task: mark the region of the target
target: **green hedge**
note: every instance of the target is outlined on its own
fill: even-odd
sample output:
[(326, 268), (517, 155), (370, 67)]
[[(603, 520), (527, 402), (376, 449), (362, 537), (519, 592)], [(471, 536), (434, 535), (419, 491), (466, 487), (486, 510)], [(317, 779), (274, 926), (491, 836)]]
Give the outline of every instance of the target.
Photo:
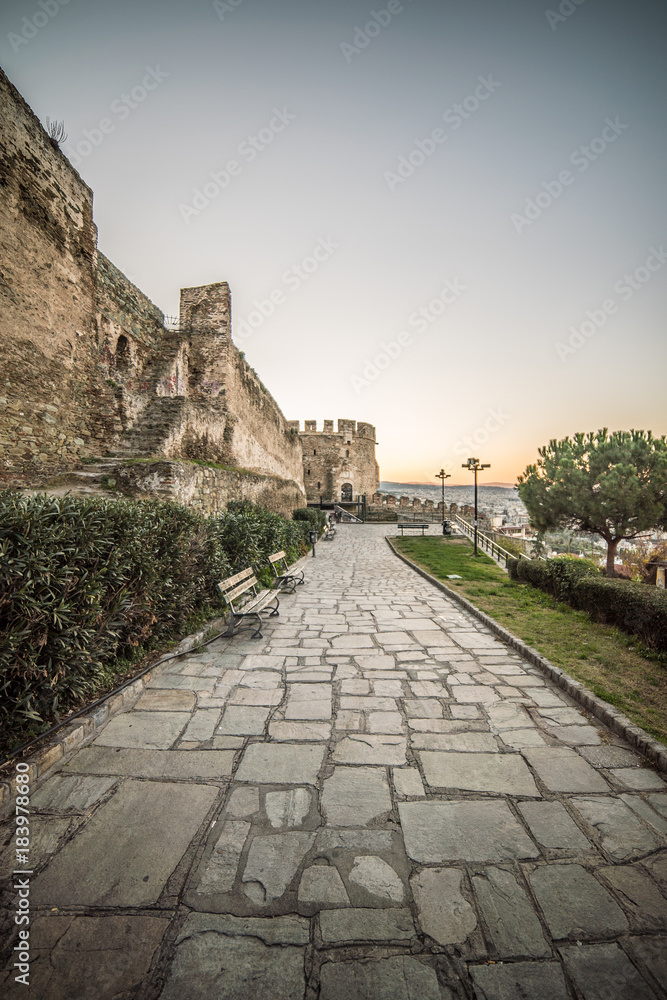
[(324, 511), (318, 508), (310, 507), (294, 509), (293, 516), (294, 520), (308, 523), (311, 527), (321, 533), (324, 529), (326, 523), (327, 517)]
[(558, 600), (566, 602), (576, 609), (588, 612), (594, 620), (614, 626), (640, 639), (648, 648), (663, 651), (667, 650), (667, 592), (645, 584), (604, 577), (592, 562), (575, 558), (559, 557), (544, 561), (536, 560), (511, 560), (508, 567), (512, 579), (527, 582), (546, 591)]
[(273, 551), (285, 549), (291, 562), (307, 550), (308, 525), (286, 519), (248, 503), (234, 503), (222, 514), (207, 517), (174, 502), (94, 498), (55, 498), (42, 494), (30, 496), (8, 490), (0, 492), (0, 728), (7, 739), (31, 724), (38, 729), (107, 686), (114, 672), (114, 662), (178, 634), (194, 616), (219, 613), (222, 605), (216, 582), (251, 564), (262, 565)]

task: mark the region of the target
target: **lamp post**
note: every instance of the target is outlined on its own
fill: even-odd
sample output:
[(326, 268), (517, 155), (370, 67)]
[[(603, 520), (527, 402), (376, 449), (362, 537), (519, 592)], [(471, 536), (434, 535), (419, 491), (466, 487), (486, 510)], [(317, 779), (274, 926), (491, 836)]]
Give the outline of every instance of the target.
[(478, 556), (478, 489), (477, 474), (479, 470), (490, 468), (490, 464), (481, 464), (478, 458), (469, 458), (466, 464), (462, 464), (462, 467), (474, 472), (474, 555)]
[(443, 536), (445, 533), (445, 479), (452, 477), (445, 472), (444, 468), (440, 469), (439, 473), (435, 474), (435, 478), (439, 478), (441, 480), (442, 490), (442, 510), (443, 532)]

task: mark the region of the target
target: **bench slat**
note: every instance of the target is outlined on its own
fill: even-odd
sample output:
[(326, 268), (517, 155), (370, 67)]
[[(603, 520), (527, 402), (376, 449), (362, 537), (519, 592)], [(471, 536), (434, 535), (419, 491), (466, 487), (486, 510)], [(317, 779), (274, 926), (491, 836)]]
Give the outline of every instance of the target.
[(279, 596), (280, 592), (278, 589), (262, 591), (254, 601), (244, 607), (238, 614), (253, 613), (261, 609), (271, 600)]
[(281, 551), (275, 553), (269, 557), (269, 562), (273, 564), (277, 562), (281, 559), (287, 558), (285, 551)]
[(254, 571), (252, 567), (248, 567), (248, 568), (218, 583), (218, 586), (222, 593), (231, 588), (240, 581), (252, 576), (254, 576)]
[(257, 584), (256, 580), (253, 576), (250, 580), (239, 585), (231, 591), (229, 591), (222, 596), (230, 603), (238, 597), (245, 593)]

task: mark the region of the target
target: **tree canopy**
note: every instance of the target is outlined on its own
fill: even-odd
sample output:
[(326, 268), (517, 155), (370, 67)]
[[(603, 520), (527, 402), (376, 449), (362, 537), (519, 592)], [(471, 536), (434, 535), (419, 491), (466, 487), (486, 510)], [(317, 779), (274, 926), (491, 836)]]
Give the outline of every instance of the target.
[(610, 433), (605, 429), (552, 441), (548, 445), (539, 449), (539, 460), (518, 477), (518, 492), (528, 511), (533, 526), (540, 532), (564, 527), (601, 536), (607, 544), (607, 575), (613, 576), (616, 550), (620, 540), (634, 538), (654, 528), (667, 528), (667, 441), (665, 437), (655, 438), (650, 431), (617, 431)]

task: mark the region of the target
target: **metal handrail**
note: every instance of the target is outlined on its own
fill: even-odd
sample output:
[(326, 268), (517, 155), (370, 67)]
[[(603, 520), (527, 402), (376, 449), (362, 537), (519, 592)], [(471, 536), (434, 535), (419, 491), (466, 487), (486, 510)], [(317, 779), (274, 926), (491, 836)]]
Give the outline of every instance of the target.
[[(498, 545), (494, 540), (490, 538), (478, 529), (477, 534), (478, 545), (500, 563), (502, 560), (506, 569), (510, 559), (518, 558), (517, 556)], [(475, 527), (459, 516), (454, 514), (449, 519), (465, 532), (472, 540), (475, 535)], [(521, 553), (519, 558), (531, 559), (525, 553)]]

